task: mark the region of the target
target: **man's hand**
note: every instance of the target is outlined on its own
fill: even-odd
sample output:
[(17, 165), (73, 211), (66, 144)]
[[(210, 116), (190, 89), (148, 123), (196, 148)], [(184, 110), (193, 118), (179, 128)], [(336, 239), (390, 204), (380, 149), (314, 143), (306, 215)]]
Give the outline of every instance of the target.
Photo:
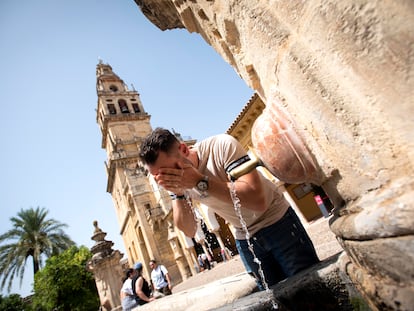
[(194, 187), (197, 182), (203, 175), (190, 163), (186, 163), (180, 162), (177, 164), (178, 168), (160, 168), (157, 175), (155, 177), (156, 182), (165, 189), (174, 193), (178, 195), (182, 195), (186, 189), (190, 189)]

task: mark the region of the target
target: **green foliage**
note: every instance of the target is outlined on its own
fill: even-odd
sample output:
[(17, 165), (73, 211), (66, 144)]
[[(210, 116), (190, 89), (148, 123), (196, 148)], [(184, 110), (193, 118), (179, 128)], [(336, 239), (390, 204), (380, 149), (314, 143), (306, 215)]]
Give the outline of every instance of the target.
[(76, 311), (91, 310), (96, 311), (100, 307), (99, 298), (94, 279), (93, 274), (86, 269), (86, 264), (93, 254), (84, 246), (79, 247), (73, 246), (60, 254), (49, 258), (46, 263), (45, 267), (35, 275), (33, 305), (37, 308), (41, 308), (47, 310), (67, 310)]
[(38, 207), (35, 209), (31, 208), (26, 210), (21, 210), (16, 217), (10, 218), (13, 228), (0, 236), (0, 268), (1, 290), (7, 284), (9, 292), (12, 284), (15, 277), (20, 277), (20, 286), (23, 279), (27, 258), (32, 257), (34, 275), (42, 266), (42, 256), (48, 257), (57, 254), (62, 251), (75, 244), (62, 229), (67, 226), (53, 219), (46, 219), (48, 211), (43, 208)]
[(12, 294), (3, 298), (0, 294), (0, 310), (3, 311), (28, 311), (32, 310), (30, 304), (24, 302), (20, 295), (16, 294)]
[(354, 311), (371, 311), (371, 309), (368, 305), (366, 301), (360, 297), (352, 297), (350, 300)]

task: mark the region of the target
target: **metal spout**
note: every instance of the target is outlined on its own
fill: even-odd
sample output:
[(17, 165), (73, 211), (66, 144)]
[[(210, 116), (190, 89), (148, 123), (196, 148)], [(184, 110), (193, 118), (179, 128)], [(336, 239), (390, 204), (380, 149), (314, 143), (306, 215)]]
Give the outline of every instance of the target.
[(228, 170), (228, 174), (231, 180), (234, 181), (239, 178), (239, 177), (248, 173), (254, 169), (258, 166), (264, 166), (264, 164), (263, 163), (252, 149), (250, 149), (249, 152), (249, 160), (243, 163), (229, 171)]

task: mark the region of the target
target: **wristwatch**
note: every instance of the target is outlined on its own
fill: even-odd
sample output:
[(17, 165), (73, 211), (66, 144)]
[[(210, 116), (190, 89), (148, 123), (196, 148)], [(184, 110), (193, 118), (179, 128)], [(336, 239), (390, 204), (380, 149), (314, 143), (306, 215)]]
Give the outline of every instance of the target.
[(206, 197), (207, 195), (207, 190), (209, 189), (209, 185), (208, 180), (209, 180), (208, 176), (203, 176), (203, 178), (197, 182), (196, 187), (199, 192), (200, 192), (202, 197)]

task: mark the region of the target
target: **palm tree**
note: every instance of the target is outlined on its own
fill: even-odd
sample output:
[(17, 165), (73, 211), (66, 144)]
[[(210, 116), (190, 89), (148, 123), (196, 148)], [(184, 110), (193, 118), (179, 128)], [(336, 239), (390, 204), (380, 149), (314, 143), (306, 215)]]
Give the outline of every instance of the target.
[(14, 277), (20, 276), (20, 286), (21, 286), (24, 274), (26, 261), (31, 255), (32, 259), (34, 275), (42, 266), (42, 257), (49, 257), (57, 254), (75, 244), (61, 228), (68, 226), (53, 219), (46, 219), (48, 212), (46, 209), (37, 207), (36, 209), (31, 208), (26, 210), (21, 209), (17, 216), (10, 218), (13, 228), (0, 236), (0, 275), (1, 283), (0, 288), (3, 289), (8, 279), (8, 291), (10, 291)]

